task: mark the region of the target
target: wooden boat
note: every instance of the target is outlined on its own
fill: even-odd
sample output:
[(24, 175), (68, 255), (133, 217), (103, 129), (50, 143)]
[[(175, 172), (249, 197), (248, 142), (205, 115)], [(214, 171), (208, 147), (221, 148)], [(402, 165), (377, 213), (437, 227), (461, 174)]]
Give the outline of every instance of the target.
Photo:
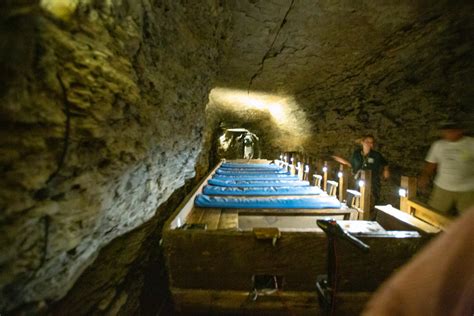
[(183, 202), (166, 224), (163, 233), (163, 246), (169, 275), (170, 289), (176, 309), (183, 314), (245, 314), (269, 311), (273, 314), (321, 315), (325, 312), (319, 301), (316, 284), (318, 276), (327, 275), (331, 268), (328, 264), (328, 237), (316, 224), (317, 219), (336, 219), (373, 248), (370, 254), (359, 254), (355, 248), (342, 241), (339, 253), (340, 271), (338, 275), (341, 292), (337, 295), (341, 314), (351, 315), (362, 307), (371, 292), (397, 267), (404, 263), (423, 245), (425, 238), (417, 232), (400, 232), (386, 231), (375, 222), (356, 222), (360, 210), (345, 207), (326, 209), (305, 209), (211, 208), (195, 207), (194, 200), (219, 167), (220, 163)]

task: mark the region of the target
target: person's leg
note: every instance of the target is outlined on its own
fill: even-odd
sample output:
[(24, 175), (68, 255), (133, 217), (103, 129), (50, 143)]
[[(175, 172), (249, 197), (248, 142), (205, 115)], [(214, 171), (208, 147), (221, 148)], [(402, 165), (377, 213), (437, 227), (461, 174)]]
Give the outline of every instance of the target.
[(376, 220), (377, 210), (375, 209), (375, 205), (379, 205), (380, 203), (380, 190), (381, 188), (380, 183), (373, 182), (372, 185), (371, 207), (371, 214), (370, 219), (371, 221), (375, 221)]
[(467, 191), (465, 192), (456, 192), (456, 197), (457, 195), (456, 202), (456, 209), (457, 209), (459, 213), (464, 213), (468, 209), (473, 206), (474, 206), (474, 191)]
[(452, 210), (455, 205), (455, 196), (454, 192), (448, 191), (441, 188), (435, 185), (434, 185), (428, 204), (433, 208), (444, 214), (448, 214)]

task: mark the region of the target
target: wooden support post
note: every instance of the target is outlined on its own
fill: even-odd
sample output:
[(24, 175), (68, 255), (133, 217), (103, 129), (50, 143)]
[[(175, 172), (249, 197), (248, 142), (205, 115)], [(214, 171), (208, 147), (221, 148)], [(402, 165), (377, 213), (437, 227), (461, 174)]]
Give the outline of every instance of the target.
[(303, 180), (304, 176), (304, 163), (302, 162), (298, 162), (298, 178), (299, 180)]
[(289, 157), (289, 164), (290, 162), (289, 169), (291, 175), (295, 175), (296, 173), (295, 162), (294, 155), (292, 155), (290, 159)]
[(410, 199), (416, 197), (417, 182), (417, 178), (416, 177), (412, 177), (402, 176), (401, 179), (400, 189), (404, 189), (406, 193), (406, 196), (400, 196), (400, 210), (407, 213), (410, 213), (410, 209), (408, 203), (408, 199)]
[(310, 181), (310, 176), (309, 178), (310, 171), (310, 167), (309, 162), (306, 162), (303, 167), (303, 178), (302, 180)]
[(338, 178), (339, 184), (339, 200), (342, 202), (347, 200), (347, 192), (349, 180), (349, 169), (345, 166), (341, 164), (339, 168)]
[(324, 161), (323, 168), (322, 166), (323, 182), (323, 190), (325, 191), (327, 190), (327, 186), (328, 170), (328, 166), (327, 161)]
[(359, 181), (361, 180), (364, 182), (362, 186), (360, 186), (361, 200), (360, 202), (361, 208), (363, 212), (363, 219), (366, 220), (370, 220), (371, 218), (371, 202), (372, 204), (371, 197), (371, 180), (372, 176), (370, 170), (362, 170), (361, 172), (361, 176)]

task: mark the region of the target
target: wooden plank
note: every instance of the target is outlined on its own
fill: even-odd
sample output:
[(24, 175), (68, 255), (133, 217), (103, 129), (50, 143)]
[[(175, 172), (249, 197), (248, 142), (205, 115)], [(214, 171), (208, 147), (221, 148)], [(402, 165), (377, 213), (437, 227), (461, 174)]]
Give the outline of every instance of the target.
[(287, 232), (304, 231), (322, 231), (317, 225), (317, 220), (323, 218), (325, 219), (332, 218), (336, 220), (343, 220), (345, 219), (344, 215), (332, 215), (328, 216), (312, 215), (298, 216), (281, 214), (274, 216), (266, 214), (262, 215), (258, 214), (246, 215), (239, 214), (239, 230), (246, 231), (264, 227), (269, 228), (276, 229)]
[(318, 187), (322, 189), (322, 175), (317, 174), (313, 174), (314, 182), (314, 186)]
[(290, 174), (292, 175), (296, 175), (296, 167), (293, 161), (290, 165)]
[(285, 290), (292, 291), (310, 291), (314, 290), (317, 275), (325, 274), (327, 261), (327, 240), (324, 233), (312, 232), (282, 232), (274, 246), (271, 240), (257, 240), (251, 231), (247, 232), (188, 230), (164, 231), (163, 246), (169, 273), (170, 285), (174, 287), (196, 289), (229, 290), (248, 291), (252, 284), (252, 276), (257, 275), (277, 275), (283, 277)]
[(211, 208), (206, 208), (204, 212), (203, 213), (200, 223), (205, 224), (207, 225), (207, 229), (210, 230), (217, 230), (221, 215), (221, 209)]
[(339, 188), (339, 198), (340, 202), (347, 201), (347, 194), (346, 192), (348, 188), (349, 178), (349, 171), (348, 167), (341, 164), (340, 167), (339, 172), (342, 174), (338, 174)]
[(192, 210), (189, 214), (185, 221), (185, 223), (190, 224), (197, 224), (201, 223), (201, 220), (203, 216), (205, 209), (203, 208), (195, 207), (194, 206)]
[(328, 166), (327, 161), (324, 161), (324, 163), (322, 169), (323, 177), (323, 181), (322, 186), (323, 184), (323, 190), (326, 191), (327, 191), (327, 187), (328, 173)]
[(295, 215), (302, 214), (333, 214), (331, 213), (339, 214), (348, 213), (354, 210), (350, 209), (335, 208), (315, 209), (306, 209), (302, 208), (284, 209), (275, 208), (263, 209), (254, 209), (248, 208), (250, 209), (225, 209), (228, 210), (234, 210), (240, 213), (249, 214), (259, 213), (282, 214), (291, 214)]
[(238, 212), (234, 210), (228, 210), (224, 209), (223, 208), (218, 226), (219, 231), (220, 230), (237, 230), (238, 228)]
[(164, 225), (164, 229), (174, 229), (179, 227), (185, 223), (188, 217), (194, 208), (194, 198), (197, 194), (202, 192), (203, 187), (207, 184), (207, 182), (221, 165), (223, 162), (222, 160), (207, 176), (203, 178), (193, 191), (189, 193), (176, 209), (172, 216), (170, 218)]
[(177, 310), (183, 314), (196, 315), (221, 315), (226, 314), (238, 315), (247, 314), (280, 315), (300, 315), (304, 316), (308, 315), (323, 315), (319, 307), (317, 293), (310, 291), (300, 291), (296, 292), (281, 290), (268, 294), (259, 296), (254, 300), (250, 289), (246, 291), (224, 291), (193, 289), (173, 288), (172, 286), (171, 291)]
[(382, 225), (385, 229), (390, 230), (415, 230), (421, 233), (428, 234), (435, 234), (441, 231), (438, 227), (433, 226), (411, 215), (394, 208), (390, 205), (386, 205), (384, 206), (378, 206), (376, 207), (379, 211), (376, 219), (378, 223)]
[(326, 181), (327, 189), (327, 194), (330, 196), (337, 196), (337, 190), (339, 183), (336, 181), (332, 180), (328, 180)]
[(298, 171), (298, 176), (299, 180), (303, 180), (304, 178), (304, 162), (299, 162)]
[(370, 170), (362, 170), (361, 173), (361, 180), (364, 181), (364, 185), (360, 187), (361, 198), (360, 201), (360, 207), (363, 213), (362, 219), (366, 220), (370, 220), (371, 218), (371, 203), (372, 205), (371, 196), (371, 181), (372, 177), (371, 172)]
[(409, 207), (407, 203), (408, 199), (412, 199), (416, 197), (417, 189), (417, 179), (416, 177), (412, 177), (402, 176), (401, 179), (401, 183), (400, 187), (406, 190), (407, 194), (407, 196), (400, 196), (400, 210), (404, 212), (409, 212)]
[(386, 234), (357, 236), (362, 241), (370, 246), (370, 251), (366, 253), (360, 251), (353, 245), (344, 240), (336, 239), (336, 260), (337, 264), (336, 273), (338, 291), (347, 292), (372, 292), (397, 269), (404, 264), (430, 240), (430, 237), (425, 237), (421, 236), (415, 232), (399, 232), (387, 231)]
[(347, 219), (345, 217), (345, 220), (358, 220), (360, 216), (359, 217), (359, 213), (355, 208), (349, 215)]
[(359, 191), (355, 190), (348, 189), (346, 194), (347, 202), (348, 206), (355, 209), (360, 210), (360, 200), (361, 194)]
[(413, 199), (408, 199), (407, 203), (411, 214), (416, 217), (430, 224), (443, 230), (452, 223), (452, 219), (448, 217), (442, 215), (429, 208), (429, 206), (418, 201), (412, 200)]
[(357, 210), (349, 208), (339, 209), (235, 209), (239, 214), (246, 215), (258, 214), (265, 215), (289, 215), (293, 216), (304, 215), (319, 215), (323, 216), (340, 215), (344, 215), (346, 220), (357, 214)]
[(224, 159), (223, 162), (233, 163), (250, 164), (269, 164), (273, 161), (270, 160), (264, 159), (236, 159), (228, 160)]

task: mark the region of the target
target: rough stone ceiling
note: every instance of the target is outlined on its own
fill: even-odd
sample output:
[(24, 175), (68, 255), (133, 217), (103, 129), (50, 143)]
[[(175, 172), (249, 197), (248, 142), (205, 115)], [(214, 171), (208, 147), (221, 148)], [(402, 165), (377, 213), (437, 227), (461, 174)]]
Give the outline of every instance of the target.
[[(295, 147), (295, 139), (302, 140), (300, 131), (287, 126), (291, 133), (283, 133), (282, 124), (262, 125), (269, 113), (250, 112), (243, 114), (237, 103), (233, 112), (213, 99), (208, 109), (212, 121), (225, 121), (227, 116), (234, 122), (247, 122), (243, 126), (255, 132), (266, 133), (265, 138), (279, 149), (307, 152), (320, 155), (336, 151), (349, 152), (354, 140), (363, 133), (373, 133), (382, 144), (390, 144), (391, 158), (400, 161), (406, 159), (402, 152), (411, 152), (412, 161), (400, 164), (417, 169), (417, 162), (423, 161), (423, 150), (436, 136), (436, 124), (447, 117), (465, 120), (465, 126), (474, 126), (474, 86), (471, 81), (474, 76), (474, 49), (473, 45), (474, 23), (474, 2), (463, 0), (458, 1), (410, 0), (391, 1), (315, 0), (234, 0), (226, 2), (232, 17), (228, 34), (228, 51), (221, 56), (220, 73), (213, 87), (229, 89), (237, 94), (246, 93), (256, 101), (263, 94), (285, 96), (292, 120), (305, 127), (305, 134), (311, 135), (308, 142)], [(410, 133), (410, 138), (399, 137)]]
[(233, 20), (233, 43), (221, 74), (221, 85), (236, 88), (254, 90), (277, 91), (295, 94), (310, 89), (327, 87), (360, 75), (364, 68), (382, 59), (388, 59), (385, 67), (390, 68), (390, 59), (399, 60), (404, 56), (397, 56), (396, 50), (418, 42), (423, 42), (423, 37), (442, 31), (446, 26), (445, 20), (463, 22), (462, 15), (468, 18), (472, 14), (457, 8), (462, 2), (404, 0), (400, 1), (357, 1), (349, 0), (331, 1), (297, 0), (243, 1), (235, 0), (231, 3)]

